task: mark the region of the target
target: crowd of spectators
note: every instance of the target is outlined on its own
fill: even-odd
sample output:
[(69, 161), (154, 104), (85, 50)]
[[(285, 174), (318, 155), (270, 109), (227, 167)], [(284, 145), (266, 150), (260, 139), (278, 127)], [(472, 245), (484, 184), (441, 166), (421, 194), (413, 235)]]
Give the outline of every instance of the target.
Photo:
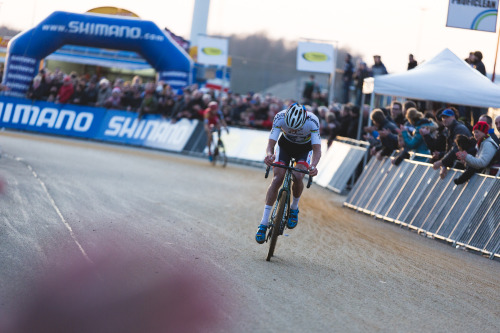
[[(370, 154), (378, 159), (395, 154), (392, 163), (397, 165), (410, 156), (414, 159), (431, 163), (435, 169), (439, 169), (443, 179), (450, 167), (468, 169), (467, 175), (483, 170), (497, 159), (496, 153), (491, 156), (492, 149), (480, 148), (493, 142), (498, 146), (498, 139), (494, 133), (493, 120), (484, 114), (486, 110), (431, 103), (401, 102), (394, 100), (385, 105), (383, 100), (375, 100), (377, 108), (370, 113), (368, 105), (360, 105), (362, 93), (362, 80), (367, 77), (388, 74), (379, 54), (373, 57), (374, 62), (370, 69), (364, 61), (359, 61), (356, 68), (352, 64), (352, 57), (347, 53), (345, 60), (342, 96), (343, 103), (328, 104), (328, 95), (315, 81), (313, 74), (305, 84), (301, 102), (320, 119), (321, 135), (328, 140), (328, 146), (338, 136), (355, 139), (364, 139), (370, 143)], [(79, 75), (75, 72), (66, 74), (59, 70), (52, 71), (42, 70), (33, 80), (27, 95), (29, 99), (99, 107), (136, 112), (141, 117), (148, 114), (158, 114), (174, 123), (182, 118), (202, 120), (204, 111), (212, 101), (217, 101), (228, 125), (270, 130), (275, 114), (297, 100), (279, 98), (270, 94), (247, 93), (241, 94), (228, 91), (218, 96), (216, 91), (192, 85), (177, 91), (164, 82), (145, 81), (139, 75), (128, 81), (118, 78), (112, 81), (94, 76)], [(472, 52), (466, 61), (483, 74), (484, 68), (481, 52)], [(408, 71), (419, 65), (410, 53), (408, 65)], [(463, 112), (471, 112), (471, 117), (465, 117)], [(349, 96), (351, 89), (355, 92), (354, 96)], [(485, 136), (480, 135), (487, 129)]]

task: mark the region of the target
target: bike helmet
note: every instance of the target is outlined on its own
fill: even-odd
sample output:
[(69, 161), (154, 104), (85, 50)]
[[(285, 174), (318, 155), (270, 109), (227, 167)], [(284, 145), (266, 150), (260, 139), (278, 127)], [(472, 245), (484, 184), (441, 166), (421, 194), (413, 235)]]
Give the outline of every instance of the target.
[(285, 124), (290, 128), (296, 130), (300, 129), (305, 123), (307, 117), (307, 113), (304, 106), (303, 106), (298, 103), (293, 103), (295, 104), (290, 105), (285, 114)]

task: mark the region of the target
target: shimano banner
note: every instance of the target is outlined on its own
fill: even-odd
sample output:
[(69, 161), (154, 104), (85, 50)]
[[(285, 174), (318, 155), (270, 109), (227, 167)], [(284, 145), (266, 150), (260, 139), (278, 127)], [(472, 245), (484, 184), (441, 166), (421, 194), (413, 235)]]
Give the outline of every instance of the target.
[(179, 89), (191, 83), (191, 75), (193, 62), (185, 50), (176, 43), (170, 36), (150, 21), (145, 21), (134, 18), (91, 14), (80, 14), (64, 12), (54, 12), (37, 26), (16, 36), (10, 41), (6, 61), (4, 77), (4, 84), (8, 87), (10, 96), (23, 97), (28, 89), (31, 79), (37, 74), (40, 61), (66, 44), (104, 48), (138, 52), (159, 74), (160, 80), (164, 80), (174, 88)]
[(0, 127), (66, 136), (79, 137), (146, 147), (178, 152), (182, 151), (196, 128), (198, 121), (182, 119), (174, 124), (158, 115), (149, 115), (139, 120), (137, 113), (100, 108), (86, 107), (68, 104), (57, 104), (45, 102), (33, 102), (29, 100), (9, 97), (0, 97)]
[(0, 126), (3, 127), (38, 132), (78, 137), (93, 138), (98, 132), (106, 109), (80, 107), (75, 105), (65, 104), (56, 104), (44, 102), (37, 102), (33, 103), (29, 100), (16, 98), (2, 97), (0, 100)]
[(172, 123), (157, 115), (146, 116), (142, 119), (138, 119), (137, 113), (110, 110), (107, 111), (103, 121), (103, 125), (100, 132), (95, 138), (99, 140), (117, 142), (159, 149), (179, 152), (183, 150), (197, 125), (198, 121), (194, 120), (182, 119), (176, 123)]

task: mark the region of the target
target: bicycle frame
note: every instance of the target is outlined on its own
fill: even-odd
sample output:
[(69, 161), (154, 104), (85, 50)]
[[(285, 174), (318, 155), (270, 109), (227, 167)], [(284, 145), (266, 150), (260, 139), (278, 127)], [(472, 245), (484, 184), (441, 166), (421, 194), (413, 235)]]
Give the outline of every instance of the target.
[[(273, 163), (272, 166), (286, 169), (286, 171), (282, 186), (279, 191), (278, 195), (271, 217), (270, 230), (266, 238), (266, 242), (270, 239), (270, 247), (267, 259), (268, 262), (273, 255), (278, 236), (282, 235), (287, 224), (288, 219), (290, 215), (290, 206), (291, 184), (293, 173), (293, 171), (308, 174), (307, 170), (300, 169), (293, 167), (295, 161), (292, 159), (289, 166)], [(312, 177), (309, 176), (307, 187), (308, 189), (312, 182)], [(271, 167), (268, 166), (265, 176), (267, 178)], [(286, 197), (282, 198), (283, 194)], [(281, 219), (278, 222), (277, 219)]]

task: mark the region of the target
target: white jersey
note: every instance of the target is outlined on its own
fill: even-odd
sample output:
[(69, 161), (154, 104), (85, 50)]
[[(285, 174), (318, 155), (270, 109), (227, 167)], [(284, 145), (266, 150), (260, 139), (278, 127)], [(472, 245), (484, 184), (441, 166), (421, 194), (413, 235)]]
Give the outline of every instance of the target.
[(276, 114), (273, 121), (273, 127), (271, 131), (269, 139), (277, 141), (281, 132), (283, 132), (284, 137), (291, 142), (299, 144), (304, 144), (310, 142), (313, 144), (321, 144), (321, 141), (319, 127), (319, 121), (316, 115), (308, 111), (306, 121), (303, 127), (297, 130), (291, 129), (286, 125), (285, 121), (285, 117), (286, 109)]

